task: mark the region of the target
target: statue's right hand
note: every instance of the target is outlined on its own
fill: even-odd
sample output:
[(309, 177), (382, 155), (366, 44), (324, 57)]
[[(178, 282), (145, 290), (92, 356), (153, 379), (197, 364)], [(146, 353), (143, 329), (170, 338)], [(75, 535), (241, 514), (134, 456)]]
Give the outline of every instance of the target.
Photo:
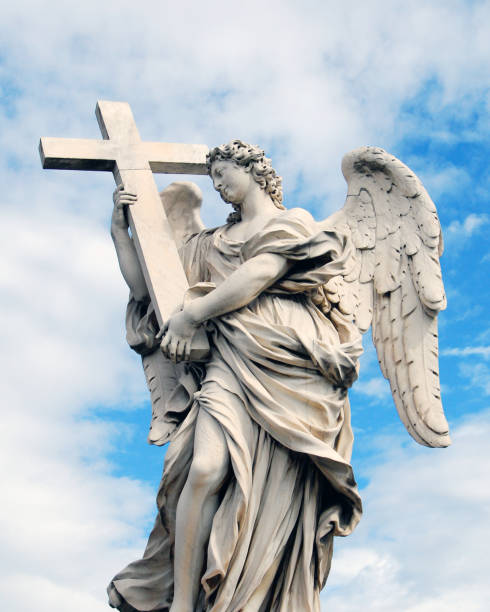
[(123, 185), (119, 185), (113, 192), (113, 199), (114, 205), (111, 223), (111, 229), (128, 230), (127, 207), (137, 202), (137, 195), (125, 190)]

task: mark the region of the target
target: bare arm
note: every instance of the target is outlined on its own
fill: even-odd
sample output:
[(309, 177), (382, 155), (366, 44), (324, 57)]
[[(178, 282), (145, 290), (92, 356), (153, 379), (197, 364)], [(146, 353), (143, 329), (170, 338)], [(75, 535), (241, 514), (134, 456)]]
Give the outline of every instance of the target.
[(277, 280), (283, 276), (291, 266), (290, 262), (280, 255), (270, 254), (261, 254), (245, 262), (226, 279), (221, 285), (204, 297), (195, 299), (181, 311), (170, 318), (162, 330), (165, 335), (161, 346), (163, 351), (174, 361), (185, 360), (189, 358), (192, 338), (198, 326), (209, 319), (234, 311), (250, 303)]
[(261, 254), (245, 262), (237, 269), (219, 286), (215, 290), (204, 296), (193, 301), (184, 309), (194, 324), (198, 325), (210, 319), (241, 308), (252, 301), (286, 273), (290, 266), (290, 262), (281, 255), (271, 254)]
[(132, 239), (129, 235), (125, 207), (136, 202), (136, 196), (127, 192), (126, 193), (121, 186), (113, 192), (114, 206), (111, 224), (111, 236), (113, 240), (121, 272), (135, 299), (139, 301), (148, 298), (148, 290), (146, 284)]

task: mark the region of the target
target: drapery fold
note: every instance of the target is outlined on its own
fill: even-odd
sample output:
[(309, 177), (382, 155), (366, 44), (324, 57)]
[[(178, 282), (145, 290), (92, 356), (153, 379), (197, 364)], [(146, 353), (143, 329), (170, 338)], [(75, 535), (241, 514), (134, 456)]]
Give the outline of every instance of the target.
[[(208, 322), (212, 356), (202, 376), (181, 367), (168, 402), (190, 401), (185, 410), (178, 406), (167, 406), (173, 415), (181, 413), (183, 421), (172, 424), (172, 431), (157, 499), (158, 515), (143, 558), (129, 565), (112, 580), (109, 590), (113, 606), (141, 612), (167, 611), (173, 598), (173, 555), (177, 503), (192, 462), (194, 431), (199, 411), (205, 410), (222, 428), (230, 459), (230, 470), (211, 529), (197, 612), (319, 611), (319, 594), (329, 572), (334, 535), (349, 535), (360, 518), (361, 504), (350, 463), (352, 436), (347, 388), (357, 376), (357, 360), (361, 351), (358, 331), (337, 311), (327, 316), (314, 305), (313, 293), (350, 263), (349, 239), (335, 232), (319, 231), (311, 215), (300, 209), (293, 209), (276, 216), (258, 234), (244, 244), (227, 238), (226, 227), (204, 231), (190, 239), (182, 250), (182, 258), (190, 283), (209, 282), (219, 285), (244, 261), (266, 252), (278, 253), (294, 262), (288, 274), (247, 306)], [(155, 333), (147, 305), (132, 302), (128, 308), (128, 338), (139, 352), (148, 351)], [(178, 394), (185, 373), (186, 394)]]

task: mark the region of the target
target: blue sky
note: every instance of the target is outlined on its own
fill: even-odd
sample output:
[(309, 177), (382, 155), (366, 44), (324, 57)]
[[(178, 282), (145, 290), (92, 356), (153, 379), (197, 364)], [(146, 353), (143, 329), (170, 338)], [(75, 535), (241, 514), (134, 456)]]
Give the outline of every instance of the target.
[[(126, 290), (119, 274), (108, 231), (113, 180), (109, 174), (42, 171), (37, 150), (39, 136), (100, 137), (93, 109), (98, 98), (130, 102), (143, 139), (217, 144), (238, 137), (263, 146), (284, 179), (286, 206), (304, 206), (320, 220), (341, 206), (346, 192), (339, 165), (344, 152), (367, 143), (382, 146), (408, 164), (419, 176), (436, 203), (447, 247), (442, 262), (449, 307), (440, 317), (441, 378), (444, 404), (453, 434), (453, 447), (435, 451), (417, 446), (401, 426), (368, 337), (361, 376), (351, 396), (356, 439), (353, 460), (365, 506), (364, 518), (353, 536), (337, 542), (332, 573), (322, 597), (323, 610), (385, 612), (481, 611), (489, 599), (490, 489), (488, 485), (490, 420), (489, 227), (490, 94), (488, 81), (490, 2), (446, 0), (380, 3), (316, 1), (182, 2), (148, 1), (142, 9), (125, 0), (44, 3), (22, 0), (3, 8), (0, 30), (0, 176), (2, 180), (2, 245), (3, 397), (1, 458), (3, 482), (0, 594), (8, 612), (106, 611), (104, 588), (113, 573), (141, 554), (154, 510), (154, 494), (161, 471), (163, 451), (145, 444), (150, 410), (139, 359), (125, 345), (123, 328)], [(207, 225), (221, 224), (227, 213), (206, 176), (196, 178), (204, 193), (203, 217)], [(174, 177), (157, 176), (162, 189)]]

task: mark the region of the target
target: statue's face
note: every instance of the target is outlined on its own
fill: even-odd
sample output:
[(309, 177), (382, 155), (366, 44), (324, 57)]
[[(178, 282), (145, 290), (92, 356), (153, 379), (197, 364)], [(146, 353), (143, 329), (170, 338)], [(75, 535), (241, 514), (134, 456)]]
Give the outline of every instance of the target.
[(210, 175), (215, 189), (219, 192), (222, 198), (226, 201), (233, 204), (241, 204), (250, 190), (251, 184), (254, 180), (251, 174), (242, 167), (237, 165), (231, 161), (224, 161), (220, 160), (213, 163), (211, 167), (211, 171)]

